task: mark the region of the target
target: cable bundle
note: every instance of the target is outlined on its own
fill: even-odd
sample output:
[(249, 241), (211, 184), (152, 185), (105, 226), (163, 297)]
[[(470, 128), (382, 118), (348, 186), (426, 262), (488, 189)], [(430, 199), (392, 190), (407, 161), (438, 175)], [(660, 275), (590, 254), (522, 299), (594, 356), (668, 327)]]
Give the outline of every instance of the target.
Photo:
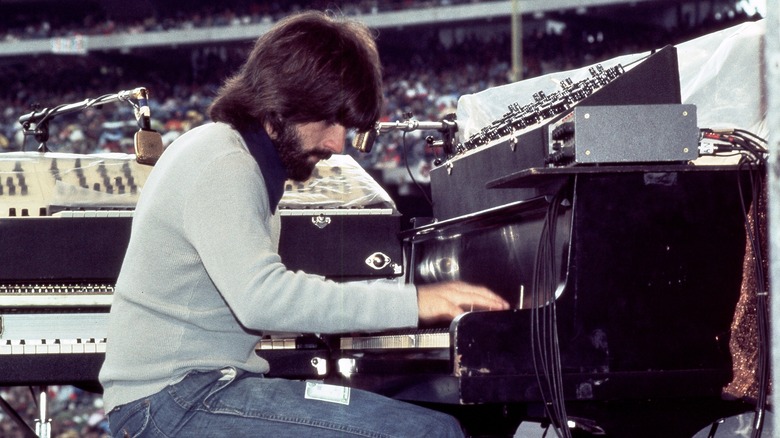
[(767, 144), (766, 140), (748, 131), (740, 129), (720, 130), (706, 129), (700, 129), (700, 142), (699, 151), (700, 155), (716, 155), (721, 156), (742, 155), (744, 160), (754, 163), (765, 165), (768, 155)]
[(531, 348), (535, 372), (546, 412), (558, 437), (571, 438), (566, 412), (561, 361), (557, 327), (556, 292), (559, 274), (556, 261), (556, 228), (560, 209), (565, 198), (566, 190), (561, 190), (552, 200), (548, 208), (539, 243), (534, 276), (534, 301), (531, 316)]

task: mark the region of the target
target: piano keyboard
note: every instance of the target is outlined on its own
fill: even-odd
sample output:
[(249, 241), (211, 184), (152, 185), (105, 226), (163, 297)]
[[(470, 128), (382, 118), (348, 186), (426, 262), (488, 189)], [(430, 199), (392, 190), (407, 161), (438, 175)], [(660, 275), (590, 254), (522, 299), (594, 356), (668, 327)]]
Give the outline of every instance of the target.
[(133, 217), (134, 210), (129, 209), (125, 210), (118, 209), (116, 210), (63, 210), (51, 215), (55, 217), (70, 218), (91, 218), (120, 217)]
[(110, 307), (112, 302), (114, 287), (110, 284), (65, 285), (37, 284), (2, 284), (0, 288), (0, 309), (15, 309), (22, 312), (46, 308), (56, 308), (54, 309), (81, 307)]
[(273, 338), (271, 339), (262, 339), (257, 345), (256, 350), (289, 350), (297, 348), (297, 343), (295, 338)]
[(345, 350), (391, 349), (441, 348), (449, 348), (450, 344), (450, 332), (443, 330), (432, 330), (410, 333), (387, 335), (344, 337), (340, 338), (340, 349)]
[(65, 354), (78, 354), (105, 353), (106, 349), (106, 338), (95, 339), (90, 338), (88, 339), (23, 339), (7, 340), (0, 342), (0, 356), (15, 355)]
[[(280, 216), (332, 216), (359, 215), (363, 216), (390, 215), (394, 213), (393, 208), (297, 208), (293, 209), (289, 208), (281, 208), (279, 211)], [(72, 218), (88, 218), (95, 217), (99, 218), (108, 217), (133, 217), (134, 210), (130, 209), (88, 209), (80, 210), (62, 210), (52, 214), (53, 217)]]
[(293, 209), (289, 208), (280, 208), (279, 211), (280, 216), (310, 216), (314, 217), (319, 216), (334, 216), (357, 215), (365, 216), (366, 215), (372, 216), (379, 215), (390, 215), (394, 213), (393, 208), (297, 208)]

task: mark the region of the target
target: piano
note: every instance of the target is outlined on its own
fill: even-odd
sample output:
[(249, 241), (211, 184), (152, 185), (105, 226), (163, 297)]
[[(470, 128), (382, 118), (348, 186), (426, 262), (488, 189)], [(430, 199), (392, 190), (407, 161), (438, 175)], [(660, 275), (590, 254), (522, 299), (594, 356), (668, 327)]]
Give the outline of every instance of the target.
[(429, 327), (419, 332), (347, 335), (332, 343), (330, 382), (366, 389), (453, 413), (476, 435), (512, 436), (521, 420), (549, 421), (548, 407), (565, 399), (568, 418), (595, 424), (609, 436), (658, 436), (653, 424), (665, 424), (665, 436), (689, 437), (720, 418), (747, 406), (720, 401), (721, 388), (730, 381), (732, 365), (728, 344), (730, 326), (740, 290), (745, 243), (742, 197), (748, 197), (744, 173), (732, 167), (708, 168), (681, 166), (632, 166), (533, 173), (511, 184), (531, 184), (527, 179), (560, 186), (557, 196), (535, 198), (412, 229), (404, 234), (404, 245), (411, 262), (409, 276), (418, 285), (452, 278), (487, 285), (511, 302), (514, 309), (500, 312), (469, 311), (445, 327)]
[[(364, 389), (454, 414), (471, 436), (513, 436), (522, 420), (550, 424), (565, 436), (658, 437), (686, 438), (728, 416), (754, 409), (748, 402), (722, 400), (721, 390), (732, 378), (732, 361), (728, 345), (733, 315), (740, 291), (746, 240), (744, 213), (752, 196), (749, 171), (732, 164), (704, 166), (692, 162), (699, 155), (695, 107), (681, 104), (675, 48), (666, 47), (631, 68), (594, 69), (591, 78), (576, 84), (564, 81), (561, 93), (535, 95), (531, 105), (511, 105), (507, 114), (453, 149), (454, 153), (431, 171), (433, 219), (420, 218), (412, 229), (401, 232), (406, 281), (419, 284), (455, 279), (486, 285), (508, 299), (513, 309), (499, 312), (469, 311), (447, 325), (408, 331), (345, 334), (265, 343), (259, 353), (271, 361), (273, 375), (295, 378), (318, 378), (330, 383)], [(596, 129), (587, 124), (604, 115), (615, 118)]]

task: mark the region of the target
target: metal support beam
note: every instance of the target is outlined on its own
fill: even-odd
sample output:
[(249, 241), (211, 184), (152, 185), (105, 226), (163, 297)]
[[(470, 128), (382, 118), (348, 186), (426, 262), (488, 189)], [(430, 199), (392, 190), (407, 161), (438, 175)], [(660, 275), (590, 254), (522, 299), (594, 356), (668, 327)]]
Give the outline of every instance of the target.
[[(777, 323), (780, 319), (780, 300), (777, 299), (780, 292), (780, 284), (777, 280), (777, 273), (780, 273), (780, 230), (776, 229), (780, 220), (780, 162), (777, 157), (780, 152), (780, 4), (774, 1), (767, 1), (767, 17), (765, 41), (765, 58), (764, 63), (767, 98), (767, 118), (769, 158), (768, 163), (768, 217), (769, 251), (770, 310), (771, 318), (771, 349), (772, 377), (773, 382), (779, 382), (780, 374), (777, 366), (780, 362), (780, 327)], [(780, 403), (780, 393), (775, 390), (772, 395), (774, 407)]]

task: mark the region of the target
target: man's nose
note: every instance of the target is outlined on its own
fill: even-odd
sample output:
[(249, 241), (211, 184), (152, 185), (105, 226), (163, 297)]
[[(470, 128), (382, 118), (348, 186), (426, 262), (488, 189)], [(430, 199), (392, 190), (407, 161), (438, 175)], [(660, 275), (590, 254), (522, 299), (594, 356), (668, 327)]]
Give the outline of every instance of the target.
[(329, 127), (323, 142), (323, 147), (331, 151), (335, 154), (342, 154), (346, 140), (346, 135), (347, 129), (341, 125), (337, 124)]

